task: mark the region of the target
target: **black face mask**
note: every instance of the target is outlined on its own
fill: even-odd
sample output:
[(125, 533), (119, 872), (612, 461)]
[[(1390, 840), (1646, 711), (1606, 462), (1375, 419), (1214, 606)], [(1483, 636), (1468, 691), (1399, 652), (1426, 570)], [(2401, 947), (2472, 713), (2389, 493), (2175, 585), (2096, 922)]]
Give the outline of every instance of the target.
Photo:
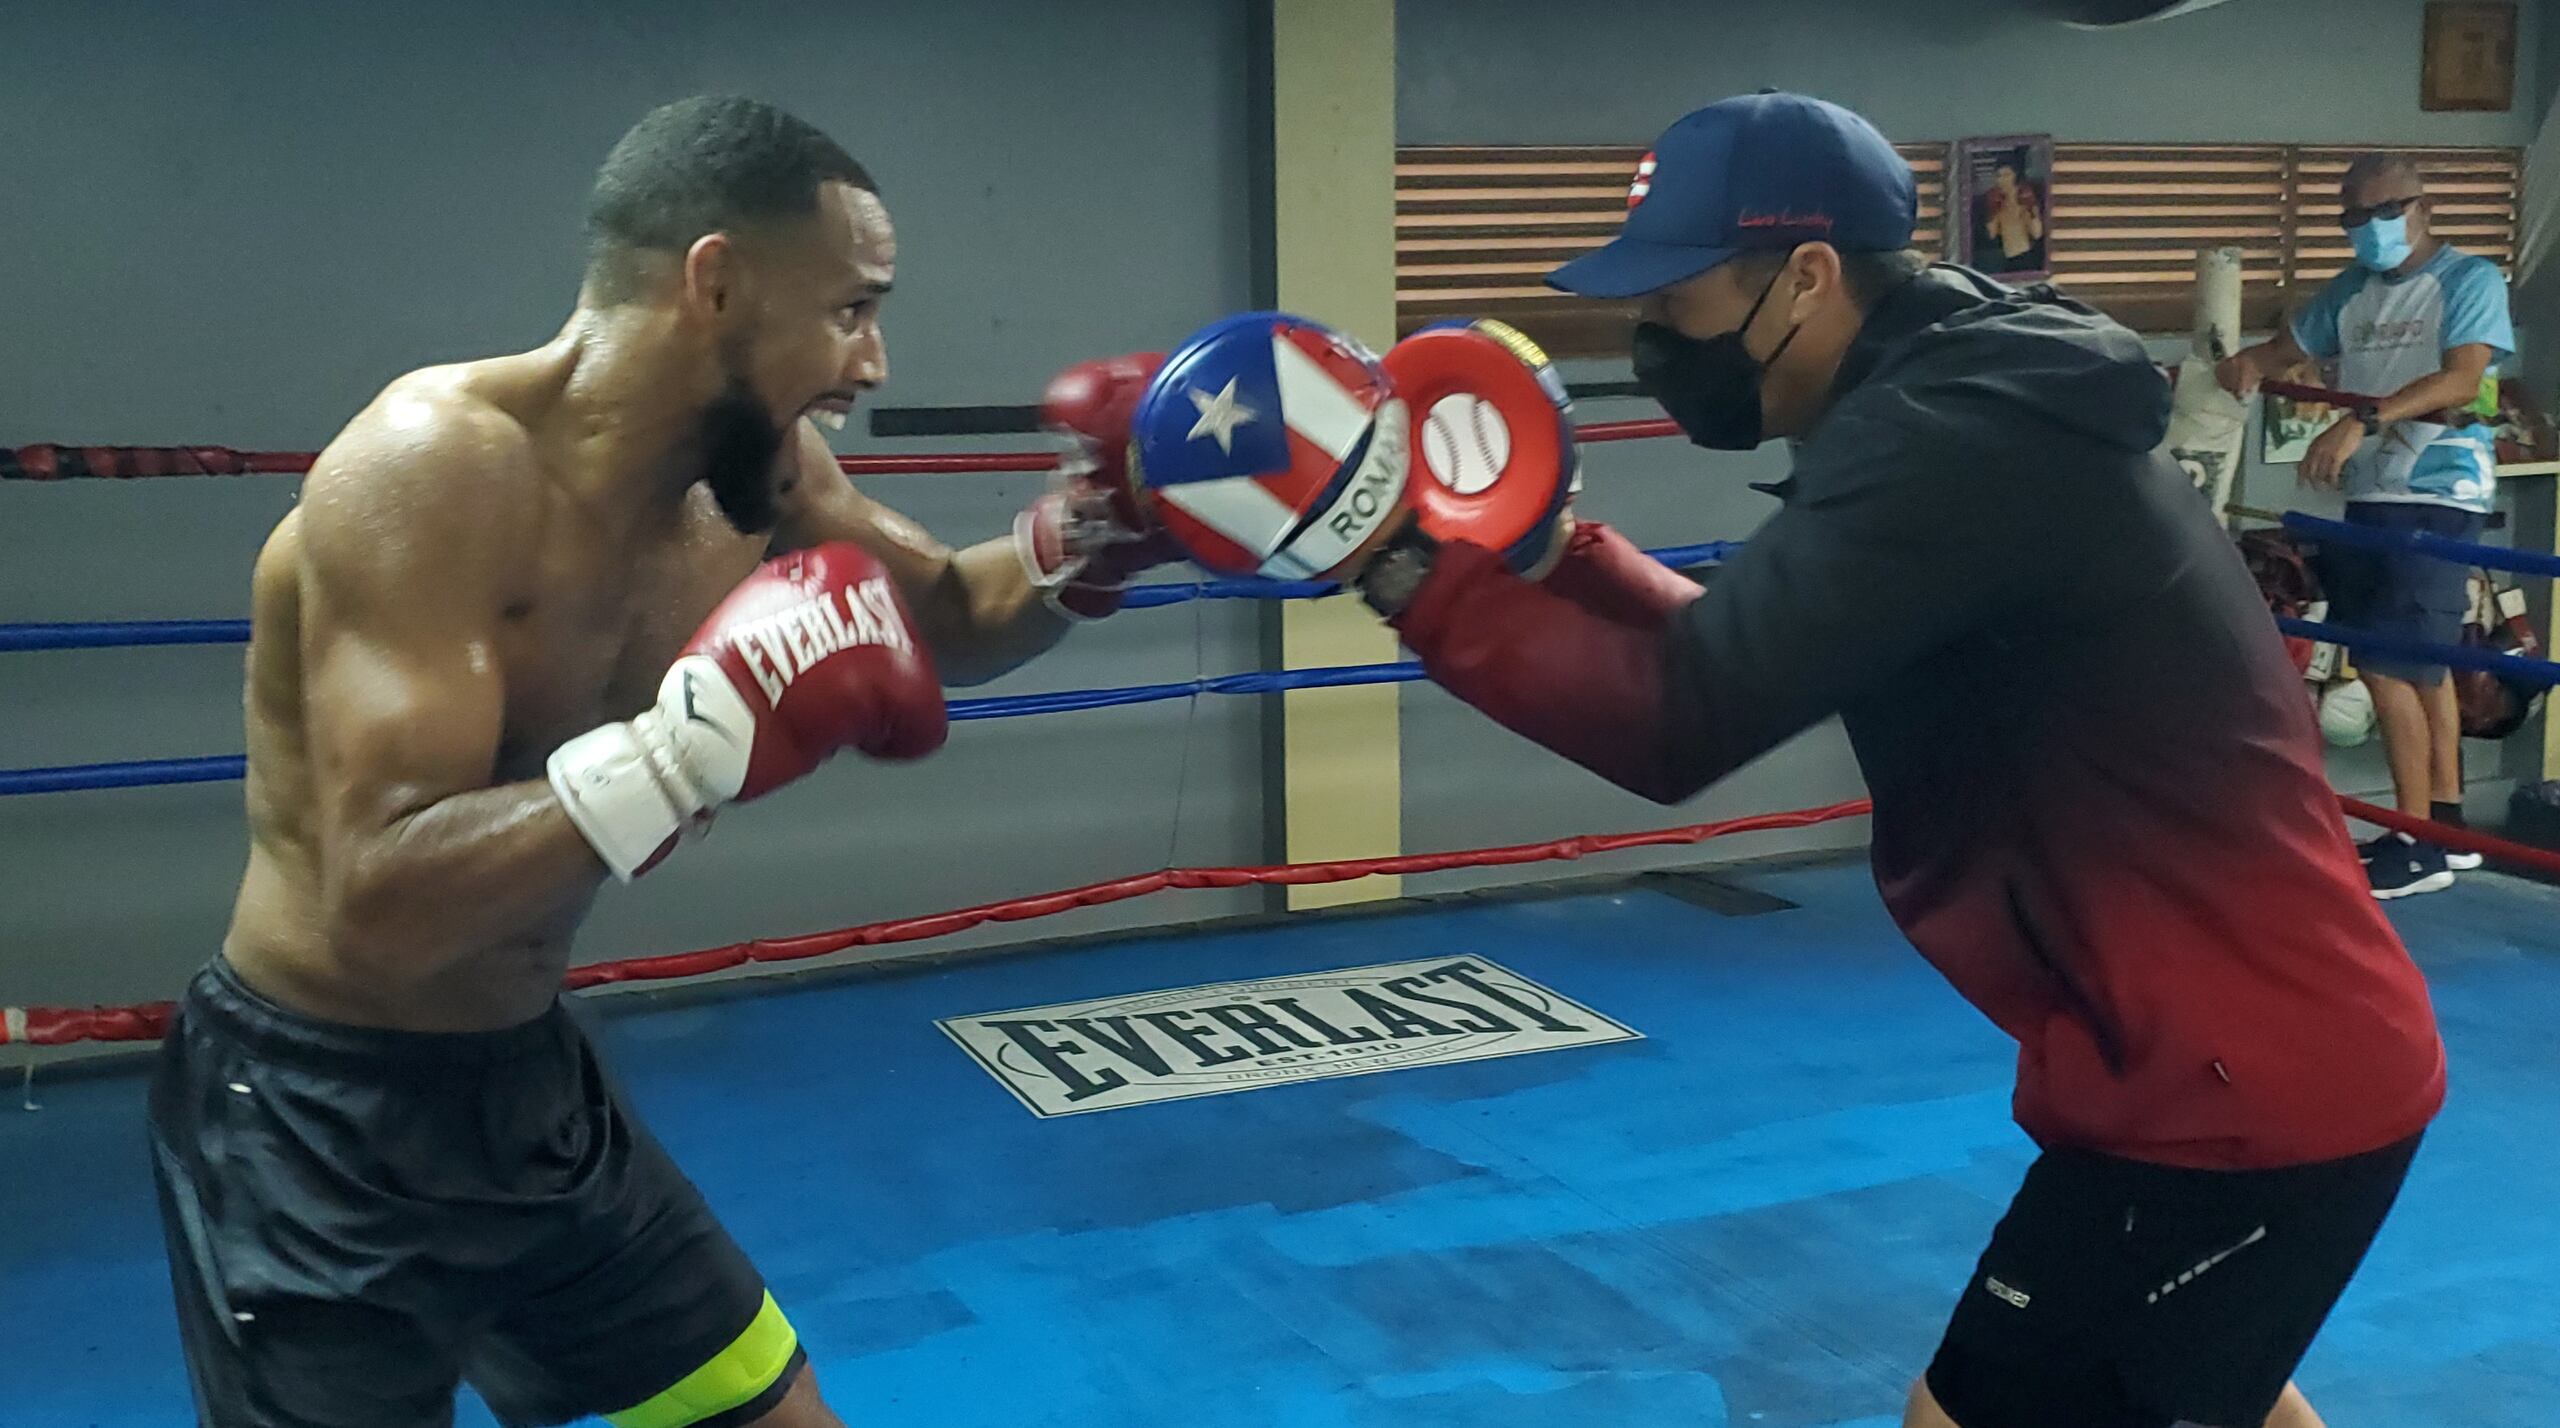
[(1633, 372), (1640, 387), (1658, 402), (1693, 443), (1709, 449), (1742, 451), (1758, 447), (1765, 438), (1761, 387), (1768, 367), (1788, 349), (1801, 327), (1792, 328), (1766, 361), (1752, 356), (1744, 336), (1784, 271), (1773, 275), (1736, 329), (1701, 340), (1659, 323), (1638, 322), (1633, 333)]

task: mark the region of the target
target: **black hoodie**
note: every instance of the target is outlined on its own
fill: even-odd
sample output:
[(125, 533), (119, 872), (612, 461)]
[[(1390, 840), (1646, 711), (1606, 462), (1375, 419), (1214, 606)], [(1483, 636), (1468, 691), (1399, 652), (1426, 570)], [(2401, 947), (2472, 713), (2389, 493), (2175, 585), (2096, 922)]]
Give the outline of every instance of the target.
[(2234, 546), (2161, 446), (2171, 390), (2132, 332), (2047, 288), (2014, 291), (1966, 270), (1939, 267), (1908, 284), (1871, 313), (1771, 518), (1668, 631), (1664, 695), (1675, 786), (1695, 790), (1828, 714), (1840, 712), (1874, 800), (1872, 863), (1888, 908), (1918, 949), (2022, 1047), (2016, 1114), (2036, 1137), (2172, 1164), (2229, 1167), (2298, 1163), (2367, 1151), (2417, 1132), (2441, 1103), (2443, 1056), (2422, 980), (2372, 898), (2324, 772), (2309, 697)]
[(1841, 716), (1873, 797), (1872, 862), (1886, 905), (1905, 934), (1960, 992), (2021, 1044), (2016, 1118), (2038, 1140), (2179, 1166), (2239, 1168), (2298, 1164), (2374, 1150), (2421, 1130), (2442, 1101), (2443, 1057), (2423, 981), (2372, 898), (2323, 768), (2309, 697), (2236, 549), (2161, 445), (2171, 392), (2132, 332), (2048, 289), (2013, 290), (1962, 269), (1937, 267), (1907, 283), (1869, 314), (1771, 517), (1698, 596), (1664, 593), (1666, 576), (1605, 529), (1586, 526), (1543, 586), (1515, 580), (1491, 553), (1450, 545), (1396, 622), (1435, 680), (1510, 727), (1648, 797), (1676, 802), (1833, 713)]

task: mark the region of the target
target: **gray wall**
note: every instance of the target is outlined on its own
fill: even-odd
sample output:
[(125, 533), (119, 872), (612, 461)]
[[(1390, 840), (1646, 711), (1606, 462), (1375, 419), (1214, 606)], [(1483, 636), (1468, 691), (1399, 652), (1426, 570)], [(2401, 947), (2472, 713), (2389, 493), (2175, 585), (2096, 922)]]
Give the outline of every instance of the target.
[(1566, 7), (1534, 0), (1402, 0), (1399, 13), (1399, 137), (1406, 143), (1630, 143), (1648, 139), (1687, 108), (1764, 85), (1814, 92), (1860, 110), (1896, 139), (1923, 140), (2026, 130), (2082, 141), (2524, 143), (2540, 113), (2531, 58), (2539, 53), (2538, 0), (2523, 6), (2518, 106), (2506, 114), (2426, 114), (2419, 111), (2421, 0), (2241, 0), (2172, 21), (2105, 31), (2074, 31), (2017, 0), (1634, 0)]
[[(894, 403), (1024, 402), (1064, 362), (1166, 340), (1248, 302), (1246, 35), (1241, 7), (1179, 0), (671, 3), (159, 4), (0, 5), (0, 329), (0, 440), (314, 447), (388, 378), (409, 366), (535, 345), (554, 331), (574, 296), (583, 187), (613, 138), (651, 103), (724, 89), (776, 100), (828, 128), (876, 171), (903, 239), (897, 295), (887, 312)], [(1259, 713), (1246, 700), (960, 726), (944, 758), (890, 771), (848, 760), (722, 826), (637, 889), (604, 898), (581, 955), (612, 958), (930, 911), (1182, 861), (1245, 862), (1260, 857)], [(236, 783), (0, 800), (0, 1003), (113, 1001), (168, 994), (219, 939), (243, 852)], [(243, 616), (250, 558), (294, 493), (289, 478), (0, 485), (0, 620)], [(235, 752), (241, 745), (236, 647), (0, 655), (0, 766)], [(1064, 655), (982, 693), (1151, 682), (1251, 667), (1253, 612), (1225, 604), (1132, 617), (1074, 635)], [(951, 539), (999, 533), (1037, 477), (890, 478), (873, 489)], [(1044, 931), (1245, 909), (1252, 895), (1194, 893), (1043, 924)], [(1170, 771), (1187, 765), (1177, 831)]]

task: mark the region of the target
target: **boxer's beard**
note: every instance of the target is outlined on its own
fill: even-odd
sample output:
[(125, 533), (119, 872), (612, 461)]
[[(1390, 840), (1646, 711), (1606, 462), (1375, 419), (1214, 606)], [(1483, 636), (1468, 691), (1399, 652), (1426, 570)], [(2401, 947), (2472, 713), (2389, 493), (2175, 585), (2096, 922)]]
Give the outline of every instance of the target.
[(786, 432), (774, 422), (741, 373), (733, 370), (725, 390), (713, 400), (700, 419), (699, 434), (704, 460), (704, 480), (729, 523), (742, 534), (760, 534), (772, 529), (778, 518), (774, 470)]

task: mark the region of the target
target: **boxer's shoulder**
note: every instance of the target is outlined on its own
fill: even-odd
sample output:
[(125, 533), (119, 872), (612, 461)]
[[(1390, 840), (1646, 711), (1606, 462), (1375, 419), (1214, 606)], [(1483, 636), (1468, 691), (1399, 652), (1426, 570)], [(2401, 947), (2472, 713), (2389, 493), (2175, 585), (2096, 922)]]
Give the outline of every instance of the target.
[(439, 567), (450, 577), (497, 569), (527, 553), (547, 491), (529, 424), (467, 378), (463, 367), (427, 368), (394, 380), (323, 449), (304, 482), (297, 511), (296, 536), (306, 568), (324, 570), (349, 563)]
[(458, 475), (470, 480), (472, 471), (524, 475), (534, 450), (533, 423), (522, 402), (508, 400), (514, 394), (477, 377), (477, 363), (419, 369), (395, 379), (358, 413), (321, 455), (313, 475), (373, 474), (433, 478), (445, 467), (469, 467)]

